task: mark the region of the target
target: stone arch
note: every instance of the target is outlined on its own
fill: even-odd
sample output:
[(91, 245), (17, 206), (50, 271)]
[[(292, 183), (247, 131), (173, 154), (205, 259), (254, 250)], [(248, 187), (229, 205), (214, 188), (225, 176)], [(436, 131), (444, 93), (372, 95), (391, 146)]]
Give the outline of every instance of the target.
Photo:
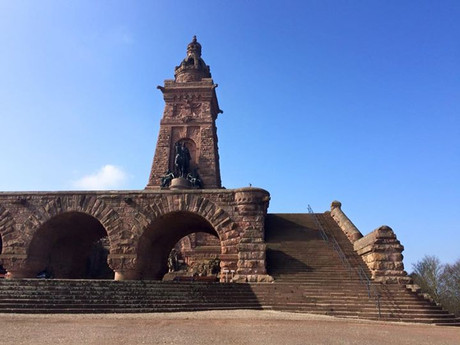
[(189, 236), (185, 236), (184, 238), (183, 236), (182, 242), (181, 244), (184, 249), (186, 250), (190, 250), (192, 249), (192, 245), (191, 240)]
[[(186, 193), (188, 194), (177, 194), (165, 195), (157, 199), (143, 210), (142, 221), (138, 223), (144, 228), (158, 218), (169, 213), (177, 212), (181, 211), (199, 215), (209, 222), (216, 232), (221, 241), (225, 241), (239, 237), (241, 232), (236, 222), (232, 220), (228, 213), (213, 202), (199, 194)], [(138, 229), (142, 231), (143, 229)]]
[(75, 211), (70, 211), (57, 214), (42, 224), (35, 232), (27, 248), (27, 259), (30, 272), (36, 274), (42, 271), (56, 278), (90, 278), (94, 279), (101, 278), (113, 278), (113, 273), (107, 264), (108, 249), (106, 245), (108, 237), (107, 231), (98, 219), (86, 213)]
[(9, 211), (0, 205), (0, 244), (1, 242), (0, 250), (0, 254), (8, 254), (13, 252), (14, 245), (16, 242), (14, 238), (16, 234), (15, 231), (15, 222)]
[[(146, 279), (151, 278), (159, 279), (165, 272), (165, 257), (176, 243), (184, 236), (196, 232), (204, 232), (215, 235), (219, 238), (221, 246), (221, 253), (227, 255), (226, 259), (221, 261), (221, 267), (229, 267), (236, 270), (237, 262), (237, 250), (240, 239), (240, 232), (237, 225), (224, 210), (208, 199), (203, 197), (199, 194), (177, 194), (165, 195), (144, 209), (143, 214), (143, 226), (137, 234), (136, 244), (137, 268), (139, 276)], [(170, 238), (165, 238), (163, 247), (167, 248), (153, 259), (161, 261), (160, 263), (148, 263), (157, 266), (146, 268), (146, 246), (157, 246), (152, 242), (157, 240), (154, 231), (162, 231), (157, 229), (171, 227), (172, 234)], [(152, 274), (146, 274), (145, 271), (156, 272)], [(184, 221), (177, 220), (184, 217)]]
[(186, 236), (196, 232), (203, 232), (217, 236), (217, 234), (209, 222), (201, 216), (193, 213), (182, 211), (176, 211), (164, 215), (158, 218), (145, 229), (139, 241), (137, 249), (138, 268), (141, 279), (162, 279), (164, 275), (168, 270), (168, 256), (179, 240)]
[(107, 233), (111, 249), (116, 248), (119, 241), (120, 241), (119, 234), (121, 227), (120, 218), (117, 212), (103, 201), (94, 195), (80, 194), (81, 195), (63, 196), (58, 196), (43, 206), (37, 206), (25, 222), (21, 226), (19, 233), (24, 235), (24, 247), (28, 248), (33, 238), (36, 231), (45, 223), (58, 215), (70, 212), (79, 212), (93, 217), (101, 223)]

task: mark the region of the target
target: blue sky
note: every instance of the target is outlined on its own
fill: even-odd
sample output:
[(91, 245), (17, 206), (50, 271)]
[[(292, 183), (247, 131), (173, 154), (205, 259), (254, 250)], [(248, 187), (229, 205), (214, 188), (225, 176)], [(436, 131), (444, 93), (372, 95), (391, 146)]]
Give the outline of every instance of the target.
[(195, 34), (203, 47), (203, 58), (210, 66), (223, 112), (217, 121), (223, 185), (229, 189), (251, 185), (267, 189), (272, 195), (269, 212), (305, 212), (309, 203), (317, 213), (328, 210), (331, 200), (341, 200), (344, 211), (364, 234), (384, 224), (392, 226), (404, 247), (406, 269), (426, 254), (437, 255), (444, 263), (460, 259), (460, 227), (458, 222), (460, 199), (460, 2), (454, 1), (179, 1), (0, 1), (0, 109), (1, 137), (0, 190), (143, 189), (147, 183), (164, 103), (156, 86), (173, 77), (174, 68), (185, 56), (186, 46)]

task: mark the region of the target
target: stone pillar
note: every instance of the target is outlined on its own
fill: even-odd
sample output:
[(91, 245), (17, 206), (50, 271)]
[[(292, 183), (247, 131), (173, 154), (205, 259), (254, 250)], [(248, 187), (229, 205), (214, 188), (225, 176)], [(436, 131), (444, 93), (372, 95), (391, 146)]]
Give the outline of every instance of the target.
[(230, 275), (232, 270), (236, 273), (238, 266), (238, 242), (240, 238), (240, 234), (237, 230), (233, 230), (227, 232), (222, 235), (220, 239), (221, 243), (221, 254), (219, 255), (221, 272), (221, 278), (220, 281), (222, 282), (226, 282), (226, 278), (224, 274), (222, 274), (227, 269)]
[(349, 240), (353, 243), (357, 240), (363, 237), (362, 233), (358, 229), (344, 213), (341, 209), (342, 204), (338, 201), (333, 201), (331, 204), (331, 211), (330, 213), (332, 217), (346, 235)]
[(108, 262), (109, 266), (113, 269), (115, 273), (114, 280), (137, 280), (141, 278), (137, 265), (137, 256), (134, 254), (109, 254), (108, 258)]
[(235, 200), (237, 204), (237, 212), (240, 218), (240, 225), (243, 229), (238, 250), (238, 267), (234, 281), (241, 282), (266, 282), (273, 281), (273, 278), (266, 273), (266, 246), (264, 236), (264, 223), (269, 200), (269, 193), (265, 190), (254, 188), (245, 188), (237, 190), (235, 194)]
[(361, 256), (371, 272), (372, 278), (376, 281), (386, 283), (409, 283), (410, 279), (404, 269), (402, 252), (404, 248), (397, 239), (395, 234), (391, 228), (387, 226), (382, 226), (369, 234), (354, 242), (354, 250)]
[(10, 279), (33, 278), (36, 278), (37, 274), (44, 269), (44, 265), (41, 262), (28, 258), (26, 254), (2, 254), (0, 256), (2, 264), (8, 272), (7, 278)]

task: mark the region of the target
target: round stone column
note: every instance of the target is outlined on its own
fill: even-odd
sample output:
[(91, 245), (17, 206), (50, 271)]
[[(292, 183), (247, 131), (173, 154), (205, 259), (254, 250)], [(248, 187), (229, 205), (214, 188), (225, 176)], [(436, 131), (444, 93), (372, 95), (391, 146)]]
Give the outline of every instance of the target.
[(237, 212), (239, 220), (239, 224), (243, 230), (238, 248), (238, 266), (235, 278), (236, 281), (260, 282), (273, 281), (273, 278), (266, 273), (266, 246), (264, 237), (264, 226), (266, 213), (270, 197), (268, 192), (262, 189), (256, 188), (243, 188), (237, 190), (235, 194), (235, 201), (237, 205)]
[(137, 256), (134, 254), (109, 254), (108, 259), (108, 263), (115, 273), (114, 280), (120, 281), (125, 280), (140, 280), (140, 274), (137, 265)]

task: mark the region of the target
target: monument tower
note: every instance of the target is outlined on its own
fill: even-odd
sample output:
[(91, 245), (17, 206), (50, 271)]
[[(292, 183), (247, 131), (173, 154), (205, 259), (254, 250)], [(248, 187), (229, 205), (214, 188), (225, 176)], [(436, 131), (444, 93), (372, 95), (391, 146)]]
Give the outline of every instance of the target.
[[(201, 46), (194, 37), (187, 47), (187, 56), (175, 70), (175, 78), (158, 87), (163, 93), (165, 107), (148, 184), (144, 190), (0, 192), (0, 261), (12, 282), (0, 279), (0, 312), (118, 312), (258, 308), (307, 312), (349, 317), (459, 324), (455, 318), (419, 295), (404, 269), (402, 252), (403, 247), (390, 227), (382, 226), (364, 236), (341, 209), (341, 202), (333, 201), (330, 210), (323, 213), (307, 213), (267, 214), (271, 194), (267, 190), (250, 186), (236, 189), (225, 189), (221, 187), (216, 127), (215, 122), (220, 111), (210, 70), (201, 57)], [(247, 283), (270, 282), (275, 284), (257, 284), (223, 287), (224, 284), (189, 284), (194, 280)], [(186, 268), (177, 266), (176, 247), (182, 252)], [(184, 285), (152, 282), (171, 279), (185, 281)], [(110, 283), (114, 280), (145, 280), (145, 283)], [(56, 278), (48, 282), (32, 280), (38, 275)], [(76, 297), (69, 302), (69, 293)]]
[[(201, 57), (201, 46), (194, 35), (192, 42), (187, 45), (187, 55), (180, 65), (175, 68), (175, 80), (165, 80), (164, 86), (158, 86), (164, 95), (165, 106), (149, 180), (146, 189), (157, 189), (161, 187), (169, 187), (172, 178), (199, 179), (199, 187), (210, 189), (221, 188), (221, 183), (216, 128), (215, 122), (219, 113), (222, 113), (218, 104), (215, 89), (218, 85), (213, 82), (209, 68)], [(181, 159), (186, 160), (182, 165), (177, 161)], [(169, 178), (164, 178), (169, 174)], [(181, 154), (185, 149), (185, 153)]]

